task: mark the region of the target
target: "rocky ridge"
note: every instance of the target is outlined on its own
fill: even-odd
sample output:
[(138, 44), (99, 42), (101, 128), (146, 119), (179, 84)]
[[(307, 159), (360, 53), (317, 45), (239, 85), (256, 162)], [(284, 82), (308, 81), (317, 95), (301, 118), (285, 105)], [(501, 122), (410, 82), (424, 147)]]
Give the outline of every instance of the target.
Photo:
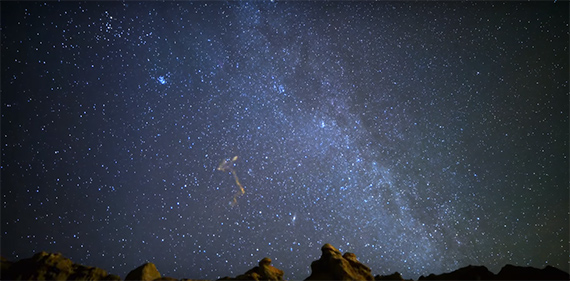
[[(1, 258), (0, 280), (122, 280), (118, 275), (109, 274), (103, 269), (76, 264), (59, 253), (52, 253), (40, 252), (32, 257), (15, 262)], [(399, 272), (384, 276), (380, 275), (373, 276), (369, 267), (361, 263), (353, 253), (342, 253), (330, 244), (325, 244), (321, 249), (322, 253), (321, 258), (311, 263), (311, 275), (304, 280), (366, 280), (370, 281), (391, 280), (404, 280)], [(435, 275), (421, 276), (418, 280), (570, 280), (570, 275), (562, 270), (549, 266), (542, 269), (507, 265), (496, 275), (483, 266), (474, 266), (470, 265), (452, 272)], [(225, 277), (218, 280), (258, 280), (283, 281), (284, 272), (272, 266), (271, 259), (266, 257), (259, 261), (259, 264), (241, 275), (234, 277)], [(191, 279), (179, 279), (162, 276), (154, 264), (146, 263), (127, 274), (124, 280), (165, 281), (191, 281)]]
[(15, 262), (10, 262), (4, 259), (1, 260), (1, 264), (0, 279), (5, 280), (121, 280), (120, 276), (108, 274), (104, 269), (86, 266), (73, 263), (70, 259), (66, 258), (59, 253), (48, 253), (43, 251), (34, 255), (33, 257)]
[(440, 274), (440, 275), (431, 274), (427, 277), (421, 276), (418, 280), (569, 280), (570, 276), (569, 274), (561, 270), (551, 266), (547, 266), (543, 269), (539, 269), (531, 267), (524, 267), (511, 265), (507, 265), (502, 268), (499, 273), (495, 275), (484, 266), (472, 266), (470, 265), (449, 273)]

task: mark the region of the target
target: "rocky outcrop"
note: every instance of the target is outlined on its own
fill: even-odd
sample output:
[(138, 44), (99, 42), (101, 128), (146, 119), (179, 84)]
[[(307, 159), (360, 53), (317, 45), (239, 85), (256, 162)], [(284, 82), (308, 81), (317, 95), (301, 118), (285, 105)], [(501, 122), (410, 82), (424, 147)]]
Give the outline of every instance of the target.
[(152, 281), (161, 278), (161, 275), (154, 264), (152, 263), (146, 263), (128, 273), (126, 277), (125, 276), (125, 280), (131, 280)]
[(321, 248), (322, 254), (320, 259), (312, 262), (311, 267), (312, 273), (306, 280), (374, 280), (369, 267), (359, 262), (353, 253), (345, 253), (344, 255), (330, 244), (326, 244)]
[(452, 272), (438, 275), (432, 274), (426, 277), (422, 276), (418, 280), (569, 280), (570, 276), (569, 274), (553, 267), (549, 266), (543, 269), (539, 269), (531, 267), (523, 267), (508, 265), (502, 268), (500, 272), (496, 275), (491, 272), (484, 266), (471, 266), (471, 265)]
[(109, 274), (104, 270), (100, 268), (85, 266), (73, 263), (70, 259), (64, 257), (59, 253), (53, 253), (41, 252), (30, 258), (21, 260), (13, 263), (2, 260), (2, 266), (1, 279), (4, 280), (121, 280), (119, 276)]
[[(52, 253), (40, 252), (30, 258), (15, 262), (9, 261), (1, 256), (0, 263), (0, 280), (121, 280), (119, 276), (108, 274), (104, 269), (86, 266), (74, 263), (69, 259), (64, 257), (59, 253)], [(357, 260), (356, 254), (346, 252), (343, 256), (340, 251), (329, 244), (325, 244), (321, 249), (322, 253), (320, 259), (311, 263), (311, 274), (306, 280), (365, 280), (374, 281), (394, 280), (403, 281), (401, 274), (397, 272), (386, 276), (378, 275), (372, 278), (371, 269)], [(510, 265), (504, 266), (496, 276), (484, 266), (474, 266), (470, 265), (451, 272), (438, 275), (432, 274), (426, 277), (422, 276), (418, 280), (570, 280), (570, 275), (566, 272), (551, 266), (547, 266), (543, 269)], [(284, 272), (272, 266), (271, 259), (266, 257), (259, 261), (259, 265), (234, 278), (226, 277), (218, 280), (254, 280), (283, 281)], [(175, 281), (179, 279), (161, 276), (155, 265), (151, 263), (146, 263), (131, 271), (124, 280), (167, 281)], [(196, 279), (180, 279), (182, 281), (207, 281)]]
[(259, 265), (251, 269), (245, 273), (234, 278), (229, 277), (225, 277), (218, 280), (254, 280), (259, 281), (263, 280), (278, 281), (282, 281), (284, 273), (282, 270), (276, 268), (271, 265), (272, 259), (266, 257), (259, 261)]

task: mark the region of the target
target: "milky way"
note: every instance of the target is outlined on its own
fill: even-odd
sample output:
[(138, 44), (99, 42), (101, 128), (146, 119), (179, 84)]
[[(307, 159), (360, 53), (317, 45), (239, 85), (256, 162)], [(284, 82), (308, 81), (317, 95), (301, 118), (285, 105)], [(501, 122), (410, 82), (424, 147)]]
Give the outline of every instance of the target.
[[(569, 60), (568, 3), (554, 1), (537, 3), (425, 2), (251, 2), (106, 2), (76, 3), (2, 2), (2, 160), (1, 254), (11, 260), (26, 258), (40, 251), (60, 252), (77, 263), (100, 267), (122, 276), (147, 261), (155, 263), (161, 274), (178, 278), (215, 278), (242, 274), (267, 255), (289, 280), (305, 279), (324, 242), (354, 254), (377, 275), (399, 271), (406, 278), (454, 270), (470, 264), (486, 266), (495, 273), (505, 264), (540, 267), (552, 265), (568, 271), (569, 244), (568, 87)], [(226, 169), (216, 170), (223, 160), (234, 158)]]

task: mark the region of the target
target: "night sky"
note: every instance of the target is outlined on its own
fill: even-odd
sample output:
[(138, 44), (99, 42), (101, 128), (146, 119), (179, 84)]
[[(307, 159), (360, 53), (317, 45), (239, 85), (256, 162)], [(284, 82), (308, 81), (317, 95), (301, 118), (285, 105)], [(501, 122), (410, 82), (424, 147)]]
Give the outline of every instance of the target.
[(100, 267), (121, 277), (145, 262), (154, 262), (162, 275), (178, 278), (215, 278), (242, 274), (267, 255), (289, 280), (303, 279), (310, 275), (310, 263), (321, 256), (320, 246), (328, 242), (343, 252), (352, 252), (377, 275), (399, 271), (406, 278), (451, 271), (467, 265), (485, 265), (496, 274), (505, 263), (542, 268), (548, 264), (568, 271), (569, 263), (569, 4), (565, 2), (376, 2), (89, 2), (1, 2), (1, 37), (1, 255), (11, 260), (27, 258), (40, 251), (59, 252), (77, 263)]

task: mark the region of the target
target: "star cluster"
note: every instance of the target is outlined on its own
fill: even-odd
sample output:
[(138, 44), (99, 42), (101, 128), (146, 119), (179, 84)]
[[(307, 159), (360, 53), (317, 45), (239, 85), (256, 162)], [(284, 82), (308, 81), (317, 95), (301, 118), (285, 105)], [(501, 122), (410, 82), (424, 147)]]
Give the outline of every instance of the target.
[[(496, 273), (506, 263), (539, 267), (552, 265), (567, 271), (569, 251), (568, 130), (568, 3), (470, 2), (124, 2), (2, 2), (2, 148), (1, 171), (2, 181), (1, 252), (7, 259), (22, 259), (41, 251), (61, 252), (75, 262), (100, 267), (122, 276), (146, 261), (155, 263), (161, 274), (178, 278), (216, 278), (242, 274), (266, 256), (292, 280), (305, 279), (324, 242), (353, 253), (376, 274), (402, 273), (405, 278), (449, 271), (471, 264), (484, 265)], [(238, 156), (232, 168), (246, 192), (231, 204), (238, 188), (231, 172), (216, 169), (222, 160)]]

